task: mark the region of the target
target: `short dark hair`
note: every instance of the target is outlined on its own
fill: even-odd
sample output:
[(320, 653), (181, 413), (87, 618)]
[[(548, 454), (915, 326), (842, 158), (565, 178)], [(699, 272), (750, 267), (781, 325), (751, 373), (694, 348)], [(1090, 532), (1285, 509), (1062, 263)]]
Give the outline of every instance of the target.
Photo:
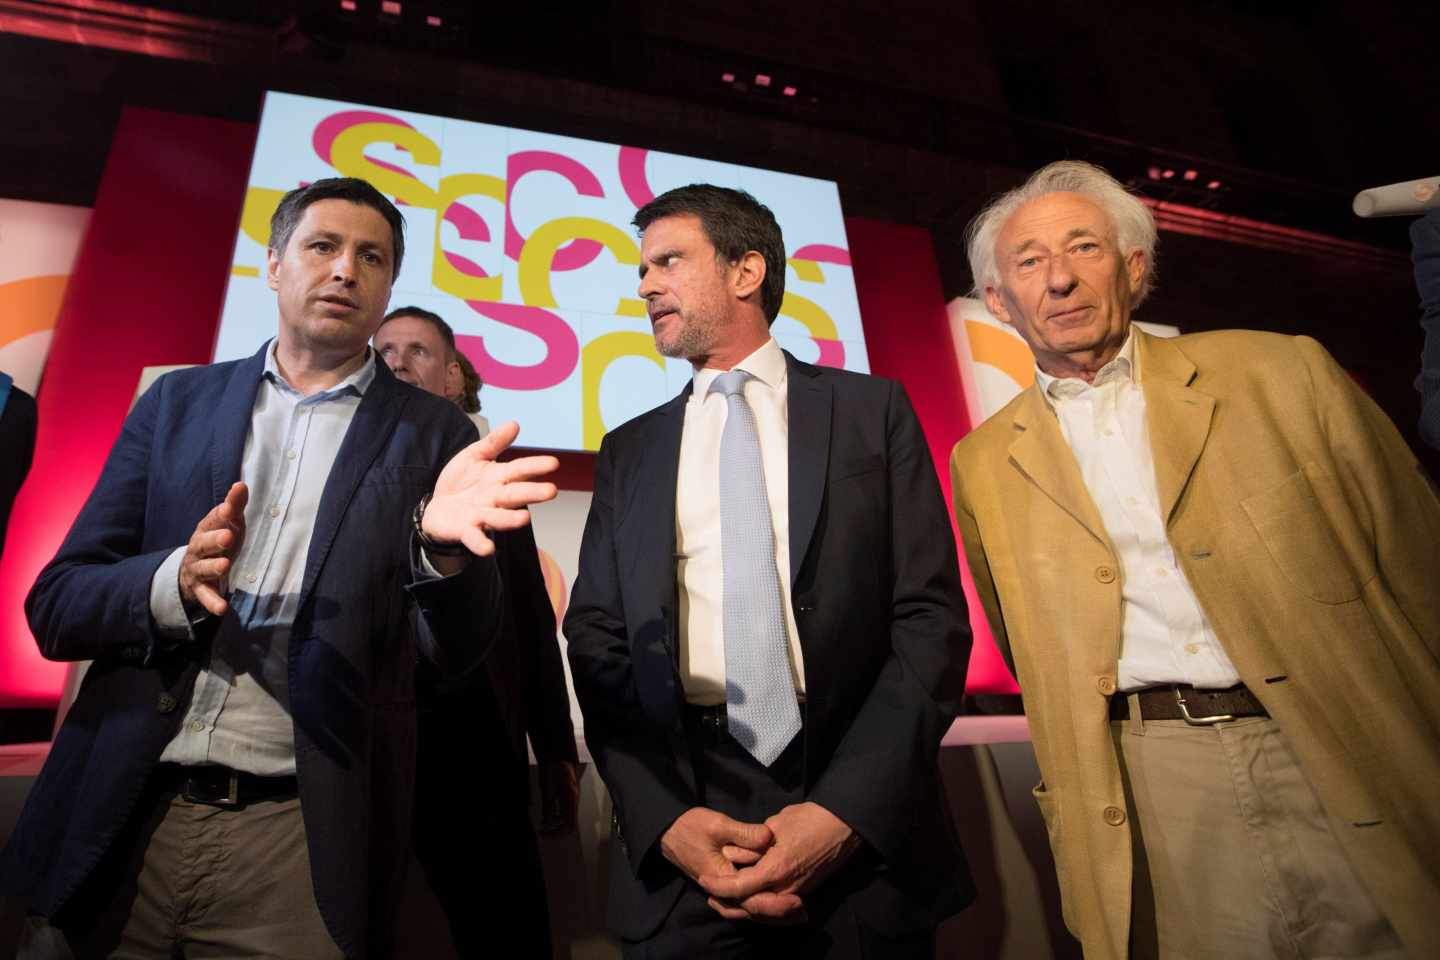
[(380, 327), (391, 320), (400, 317), (411, 316), (429, 322), (438, 332), (445, 344), (452, 359), (457, 355), (455, 335), (450, 325), (434, 312), (415, 306), (404, 306), (390, 311), (383, 319)]
[(781, 229), (771, 210), (745, 191), (707, 184), (692, 184), (665, 192), (637, 210), (632, 222), (642, 233), (654, 221), (667, 217), (692, 215), (698, 218), (707, 237), (719, 255), (729, 263), (737, 263), (747, 252), (756, 251), (762, 255), (767, 270), (761, 286), (761, 305), (768, 323), (773, 323), (783, 303), (786, 269), (786, 255)]
[(399, 210), (371, 184), (363, 179), (346, 177), (321, 179), (290, 191), (283, 196), (271, 218), (269, 247), (282, 255), (293, 233), (309, 206), (321, 200), (339, 199), (372, 208), (382, 215), (391, 227), (394, 260), (392, 278), (398, 277), (404, 254), (404, 235), (405, 221)]

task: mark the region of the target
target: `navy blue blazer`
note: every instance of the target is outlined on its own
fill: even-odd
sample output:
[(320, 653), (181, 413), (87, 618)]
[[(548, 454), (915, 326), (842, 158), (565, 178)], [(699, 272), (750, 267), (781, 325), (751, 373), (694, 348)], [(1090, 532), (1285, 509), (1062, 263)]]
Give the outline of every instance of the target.
[[(388, 954), (393, 914), (407, 853), (415, 747), (414, 677), (418, 654), (459, 672), (476, 666), (498, 624), (499, 577), (491, 560), (474, 560), (456, 577), (416, 583), (410, 514), (453, 454), (476, 438), (475, 427), (450, 403), (395, 379), (383, 362), (377, 362), (376, 377), (362, 398), (326, 483), (307, 556), (300, 602), (287, 657), (299, 786), (316, 897), (331, 934), (350, 957)], [(209, 638), (169, 645), (160, 638), (150, 615), (149, 598), (153, 573), (240, 476), (243, 452), (264, 364), (264, 350), (245, 360), (174, 372), (159, 379), (129, 415), (98, 482), (53, 561), (42, 571), (25, 604), (41, 652), (53, 660), (94, 659), (0, 861), (0, 887), (50, 917), (69, 903), (131, 816), (157, 760), (185, 714)]]
[[(792, 600), (805, 666), (807, 692), (804, 755), (806, 797), (841, 817), (878, 855), (883, 876), (856, 906), (878, 930), (896, 934), (929, 927), (973, 900), (973, 884), (943, 807), (938, 766), (939, 743), (961, 704), (971, 640), (951, 529), (927, 445), (905, 391), (894, 381), (801, 363), (788, 354), (789, 536)], [(614, 800), (616, 842), (624, 855), (611, 857), (609, 923), (620, 936), (637, 941), (653, 934), (682, 890), (683, 876), (659, 854), (658, 839), (678, 816), (697, 802), (695, 778), (682, 726), (676, 621), (675, 496), (687, 388), (674, 400), (611, 431), (602, 442), (577, 577), (564, 625), (572, 676), (585, 719), (585, 739)]]

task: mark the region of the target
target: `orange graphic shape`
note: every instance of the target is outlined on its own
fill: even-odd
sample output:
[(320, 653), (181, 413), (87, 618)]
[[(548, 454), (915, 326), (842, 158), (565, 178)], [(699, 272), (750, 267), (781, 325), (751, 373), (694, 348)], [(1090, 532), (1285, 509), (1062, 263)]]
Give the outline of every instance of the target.
[(32, 334), (54, 328), (69, 278), (66, 274), (25, 278), (0, 285), (0, 347)]
[(1023, 341), (1003, 330), (972, 320), (967, 320), (964, 325), (970, 344), (973, 361), (994, 367), (1007, 375), (1023, 389), (1030, 386), (1034, 379), (1034, 356)]

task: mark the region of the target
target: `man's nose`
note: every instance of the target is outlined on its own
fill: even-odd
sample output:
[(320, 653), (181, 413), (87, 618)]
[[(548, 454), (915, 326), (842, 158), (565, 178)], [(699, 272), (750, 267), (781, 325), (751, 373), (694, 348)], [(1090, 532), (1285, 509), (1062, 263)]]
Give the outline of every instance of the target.
[(652, 297), (658, 295), (661, 291), (661, 287), (658, 280), (652, 271), (641, 278), (639, 283), (637, 292), (639, 297), (648, 301)]
[(353, 251), (341, 250), (332, 260), (332, 275), (335, 280), (349, 285), (355, 283), (355, 272), (356, 256)]
[(1062, 296), (1067, 295), (1075, 288), (1076, 280), (1068, 256), (1062, 253), (1049, 259), (1047, 263), (1047, 271), (1046, 280), (1048, 289), (1053, 295)]

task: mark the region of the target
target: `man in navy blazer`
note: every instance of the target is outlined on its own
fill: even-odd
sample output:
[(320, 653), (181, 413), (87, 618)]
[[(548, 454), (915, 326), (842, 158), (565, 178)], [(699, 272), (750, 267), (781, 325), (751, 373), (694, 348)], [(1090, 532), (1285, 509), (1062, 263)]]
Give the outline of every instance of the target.
[[(565, 623), (572, 674), (585, 719), (584, 737), (614, 800), (608, 918), (629, 956), (933, 957), (935, 926), (974, 898), (968, 869), (948, 824), (937, 767), (940, 740), (960, 705), (970, 642), (951, 531), (928, 449), (903, 388), (891, 381), (801, 363), (778, 348), (768, 333), (782, 300), (786, 254), (771, 211), (741, 191), (696, 184), (666, 193), (636, 213), (642, 238), (640, 295), (646, 299), (659, 353), (691, 360), (694, 389), (610, 432), (602, 442), (576, 582)], [(748, 642), (746, 624), (719, 611), (742, 598), (722, 557), (731, 553), (724, 457), (734, 398), (713, 395), (722, 371), (739, 371), (763, 466), (764, 491), (773, 543), (755, 582), (781, 593), (778, 665), (779, 715), (799, 713), (798, 733), (782, 731), (774, 758), (748, 745), (759, 726), (736, 725), (747, 694), (727, 658)]]
[(460, 673), (475, 667), (498, 623), (500, 584), (486, 531), (526, 523), (525, 504), (553, 496), (553, 485), (524, 481), (553, 468), (553, 457), (494, 464), (517, 430), (509, 424), (477, 443), (473, 426), (447, 401), (398, 381), (369, 349), (403, 256), (403, 221), (394, 206), (364, 181), (332, 178), (286, 194), (273, 219), (267, 279), (279, 298), (279, 335), (249, 359), (166, 375), (137, 402), (85, 507), (26, 601), (30, 624), (46, 657), (94, 660), (0, 862), (2, 887), (28, 902), (37, 939), (45, 916), (77, 955), (164, 955), (198, 947), (226, 956), (386, 956), (408, 841), (414, 758), (416, 657)]

